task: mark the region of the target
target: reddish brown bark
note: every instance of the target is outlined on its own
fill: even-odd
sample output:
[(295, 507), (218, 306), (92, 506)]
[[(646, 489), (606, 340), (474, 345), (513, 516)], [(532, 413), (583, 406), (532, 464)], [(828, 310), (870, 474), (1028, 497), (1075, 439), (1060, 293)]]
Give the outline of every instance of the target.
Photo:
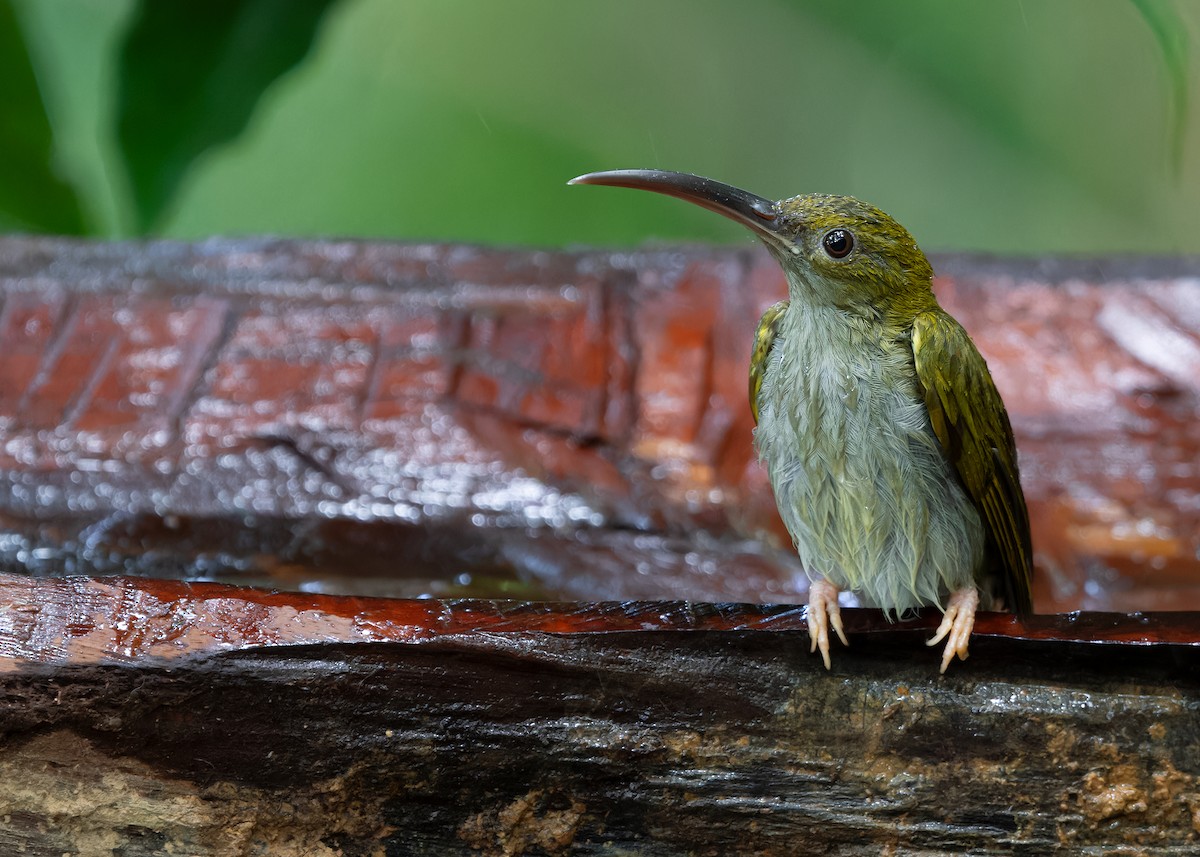
[[(531, 252), (327, 242), (106, 245), (3, 237), (0, 259), (0, 572), (0, 691), (0, 853), (247, 854), (645, 853), (686, 854), (1072, 853), (1085, 848), (1183, 854), (1200, 834), (1199, 617), (1200, 604), (1200, 286), (1189, 263), (937, 260), (939, 293), (986, 354), (1012, 414), (1035, 531), (1038, 611), (1113, 610), (1028, 618), (982, 614), (970, 658), (939, 679), (926, 639), (934, 617), (889, 625), (875, 611), (845, 611), (851, 647), (835, 647), (831, 674), (809, 652), (802, 607), (807, 581), (784, 537), (762, 471), (753, 460), (744, 370), (757, 313), (783, 293), (780, 273), (757, 251)], [(269, 592), (211, 582), (263, 583), (293, 591)]]
[[(782, 295), (782, 276), (766, 255), (752, 250), (558, 254), (352, 243), (214, 242), (203, 245), (102, 245), (10, 237), (0, 242), (0, 456), (1, 562), (37, 573), (118, 571), (380, 594), (516, 595), (566, 599), (804, 600), (807, 581), (787, 545), (762, 470), (753, 459), (745, 379), (749, 342), (759, 311)], [(1199, 325), (1196, 272), (1183, 262), (1008, 263), (943, 258), (936, 289), (984, 351), (1012, 413), (1032, 515), (1038, 568), (1034, 600), (1039, 611), (1200, 609)]]

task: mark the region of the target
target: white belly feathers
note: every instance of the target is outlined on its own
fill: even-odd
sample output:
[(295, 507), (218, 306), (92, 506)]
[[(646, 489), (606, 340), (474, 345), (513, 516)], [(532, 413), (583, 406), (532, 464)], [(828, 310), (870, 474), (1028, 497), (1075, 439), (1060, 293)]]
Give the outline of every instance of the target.
[(916, 385), (911, 353), (906, 343), (868, 341), (869, 329), (835, 308), (801, 308), (793, 300), (771, 353), (760, 397), (756, 448), (768, 471), (781, 514), (810, 578), (823, 577), (840, 588), (856, 591), (865, 603), (899, 614), (925, 604), (942, 606), (946, 593), (970, 584), (983, 560), (984, 532), (980, 518), (942, 453)]

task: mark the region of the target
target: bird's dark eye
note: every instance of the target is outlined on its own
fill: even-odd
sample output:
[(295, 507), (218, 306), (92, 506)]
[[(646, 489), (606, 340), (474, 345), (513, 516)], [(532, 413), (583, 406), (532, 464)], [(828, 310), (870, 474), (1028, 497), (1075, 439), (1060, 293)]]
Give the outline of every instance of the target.
[(839, 228), (827, 232), (822, 239), (822, 245), (829, 256), (835, 259), (845, 258), (852, 250), (854, 246), (854, 236), (847, 230)]

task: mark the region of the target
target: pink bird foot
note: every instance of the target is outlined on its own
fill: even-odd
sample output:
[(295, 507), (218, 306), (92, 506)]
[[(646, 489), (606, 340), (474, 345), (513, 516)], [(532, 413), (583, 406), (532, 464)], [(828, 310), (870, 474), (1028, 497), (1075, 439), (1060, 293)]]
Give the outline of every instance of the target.
[(829, 630), (830, 626), (844, 645), (849, 645), (842, 626), (838, 597), (839, 591), (837, 587), (823, 579), (815, 581), (810, 585), (808, 606), (806, 615), (811, 642), (810, 653), (819, 649), (826, 669), (831, 669)]
[(960, 660), (966, 660), (969, 655), (968, 646), (975, 619), (975, 614), (980, 601), (978, 591), (972, 586), (958, 590), (951, 594), (941, 622), (933, 638), (927, 641), (927, 646), (933, 646), (948, 637), (941, 664), (940, 673), (944, 674), (956, 654)]

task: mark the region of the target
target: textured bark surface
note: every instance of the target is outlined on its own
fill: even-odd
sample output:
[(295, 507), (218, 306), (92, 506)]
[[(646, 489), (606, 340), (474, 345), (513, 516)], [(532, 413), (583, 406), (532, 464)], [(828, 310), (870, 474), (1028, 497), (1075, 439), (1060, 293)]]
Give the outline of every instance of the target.
[[(807, 588), (752, 452), (744, 370), (757, 314), (784, 292), (775, 264), (755, 250), (538, 253), (342, 242), (83, 243), (0, 237), (0, 573), (0, 673), (0, 853), (60, 854), (691, 854), (1194, 853), (1200, 833), (1200, 616), (1128, 612), (1200, 609), (1200, 265), (1188, 261), (1018, 262), (936, 259), (938, 293), (987, 356), (1016, 429), (1037, 554), (1036, 610), (1116, 610), (1028, 619), (983, 615), (969, 660), (938, 679), (928, 618), (890, 626), (873, 611), (848, 611), (851, 648), (835, 647), (831, 674), (809, 653), (801, 608)], [(257, 583), (294, 591), (276, 594), (185, 580)], [(321, 594), (435, 596), (421, 602)]]
[(223, 586), (120, 578), (44, 580), (0, 577), (0, 805), (3, 853), (325, 855), (558, 854), (944, 854), (1193, 853), (1200, 833), (1200, 644), (1197, 614), (1015, 618), (985, 615), (970, 660), (938, 678), (934, 654), (923, 645), (934, 619), (890, 626), (873, 611), (847, 611), (852, 647), (838, 650), (830, 673), (807, 650), (802, 609), (669, 602), (569, 605), (384, 600), (260, 592)]
[[(753, 460), (745, 378), (751, 335), (761, 310), (784, 294), (782, 275), (764, 252), (720, 250), (554, 253), (340, 242), (213, 241), (202, 244), (102, 244), (0, 237), (0, 567), (31, 573), (126, 573), (215, 579), (362, 594), (803, 601), (807, 583), (789, 548), (761, 469)], [(1012, 414), (1035, 531), (1039, 611), (1200, 609), (1200, 398), (1200, 264), (1189, 261), (1004, 262), (935, 258), (942, 301), (969, 329), (989, 363)]]

